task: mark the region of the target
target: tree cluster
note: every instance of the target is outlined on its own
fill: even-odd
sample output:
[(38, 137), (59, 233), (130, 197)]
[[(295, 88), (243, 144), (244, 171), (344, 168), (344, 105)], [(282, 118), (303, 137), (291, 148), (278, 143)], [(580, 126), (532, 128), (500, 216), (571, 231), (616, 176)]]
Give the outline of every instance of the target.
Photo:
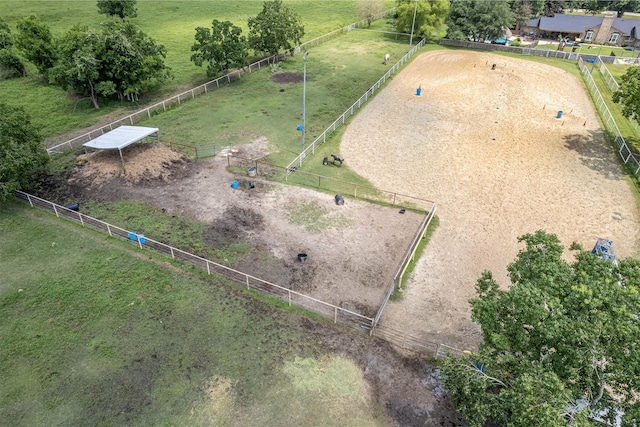
[(491, 2), (487, 2), (480, 0), (455, 0), (451, 2), (451, 8), (447, 23), (448, 28), (447, 33), (448, 37), (454, 39), (463, 39), (467, 38), (476, 41), (482, 41), (486, 39), (492, 40), (504, 36), (506, 30), (512, 26), (515, 16), (507, 0), (496, 0)]
[(35, 126), (31, 124), (30, 118), (21, 107), (10, 107), (4, 103), (0, 102), (0, 200), (4, 200), (26, 184), (31, 171), (44, 165), (48, 160), (48, 156), (42, 145), (42, 138)]
[[(83, 25), (77, 25), (58, 38), (53, 37), (48, 25), (33, 15), (18, 21), (15, 45), (29, 62), (33, 63), (40, 74), (51, 83), (71, 92), (89, 97), (95, 108), (99, 108), (99, 98), (115, 97), (119, 99), (137, 100), (140, 94), (153, 88), (167, 79), (171, 78), (171, 71), (165, 64), (166, 50), (126, 18), (136, 16), (135, 0), (97, 0), (99, 12), (108, 15), (109, 19), (102, 23), (99, 29), (95, 30)], [(0, 23), (0, 40), (12, 40), (8, 29)], [(19, 70), (19, 66), (14, 57), (14, 69)], [(0, 62), (7, 56), (0, 53)], [(24, 73), (24, 66), (20, 70)]]
[(293, 54), (294, 48), (299, 45), (304, 34), (304, 28), (298, 15), (291, 9), (282, 5), (282, 0), (264, 1), (262, 10), (257, 16), (249, 18), (247, 24), (249, 28), (248, 37), (242, 36), (242, 29), (229, 21), (221, 22), (217, 20), (213, 20), (211, 29), (202, 27), (196, 27), (195, 42), (191, 49), (194, 53), (191, 58), (195, 65), (200, 66), (207, 62), (207, 75), (212, 76), (230, 69), (244, 67), (247, 63), (250, 48), (257, 54), (275, 55), (283, 50), (287, 50)]
[(98, 33), (85, 26), (75, 26), (57, 41), (57, 63), (47, 71), (52, 83), (56, 84), (67, 90), (88, 95), (97, 109), (98, 107), (98, 96), (107, 97), (115, 95), (120, 99), (137, 100), (140, 93), (144, 92), (171, 77), (170, 69), (164, 64), (166, 49), (144, 33), (135, 25), (127, 21), (108, 21), (103, 23)]
[(9, 27), (0, 17), (0, 79), (19, 77), (26, 75), (26, 70), (22, 61), (14, 48), (14, 41)]
[(411, 33), (420, 38), (430, 38), (435, 30), (439, 30), (444, 24), (449, 12), (450, 4), (449, 0), (421, 0), (417, 1), (409, 0), (397, 0), (395, 28), (397, 32)]
[(507, 290), (501, 289), (488, 271), (482, 274), (476, 285), (477, 297), (471, 300), (472, 319), (482, 327), (483, 341), (478, 352), (445, 359), (442, 368), (443, 378), (457, 408), (471, 426), (483, 426), (486, 422), (521, 427), (580, 426), (595, 425), (594, 420), (616, 425), (616, 417), (624, 425), (636, 425), (640, 415), (640, 402), (637, 395), (640, 385), (640, 260), (624, 259), (619, 264), (580, 249), (571, 264), (562, 258), (563, 248), (556, 236), (539, 231), (520, 237), (526, 246), (508, 268), (512, 286)]

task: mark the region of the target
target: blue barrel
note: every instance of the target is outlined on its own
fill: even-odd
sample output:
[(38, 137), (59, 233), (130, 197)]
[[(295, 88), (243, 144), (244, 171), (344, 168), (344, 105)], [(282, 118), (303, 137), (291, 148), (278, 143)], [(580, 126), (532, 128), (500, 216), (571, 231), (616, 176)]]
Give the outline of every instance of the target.
[(422, 91), (420, 87), (418, 89), (417, 87), (416, 94), (418, 96), (422, 95), (421, 94), (421, 90)]
[(235, 189), (237, 189), (239, 185), (238, 181), (237, 180), (233, 180), (231, 184), (231, 187)]
[(561, 110), (559, 110), (557, 114), (557, 118), (559, 119), (562, 118), (563, 111)]

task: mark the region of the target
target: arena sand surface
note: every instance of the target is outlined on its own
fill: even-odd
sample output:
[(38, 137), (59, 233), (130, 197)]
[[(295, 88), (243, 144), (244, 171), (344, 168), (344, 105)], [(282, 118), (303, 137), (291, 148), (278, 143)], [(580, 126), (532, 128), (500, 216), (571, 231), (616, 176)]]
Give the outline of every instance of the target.
[(556, 234), (567, 248), (574, 241), (590, 250), (598, 237), (612, 239), (619, 257), (638, 255), (639, 214), (630, 185), (623, 175), (614, 150), (605, 139), (585, 88), (578, 78), (558, 68), (530, 61), (485, 53), (447, 50), (422, 54), (393, 79), (357, 116), (348, 127), (341, 142), (341, 151), (350, 167), (380, 188), (437, 201), (440, 223), (408, 283), (403, 301), (389, 304), (380, 323), (423, 339), (444, 343), (461, 349), (477, 347), (481, 339), (479, 327), (471, 322), (468, 300), (475, 295), (475, 284), (483, 270), (490, 270), (502, 287), (509, 286), (506, 268), (523, 246), (517, 242), (517, 237), (541, 229)]

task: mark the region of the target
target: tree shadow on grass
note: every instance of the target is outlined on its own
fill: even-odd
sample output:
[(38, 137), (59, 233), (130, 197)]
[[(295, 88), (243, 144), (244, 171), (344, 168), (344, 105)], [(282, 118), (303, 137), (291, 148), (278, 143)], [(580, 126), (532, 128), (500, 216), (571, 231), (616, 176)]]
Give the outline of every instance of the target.
[(615, 149), (608, 141), (602, 129), (597, 131), (589, 131), (587, 135), (581, 134), (572, 134), (564, 136), (565, 142), (565, 147), (577, 153), (582, 164), (592, 170), (596, 171), (603, 178), (613, 180), (618, 180), (623, 178), (623, 172), (618, 155)]

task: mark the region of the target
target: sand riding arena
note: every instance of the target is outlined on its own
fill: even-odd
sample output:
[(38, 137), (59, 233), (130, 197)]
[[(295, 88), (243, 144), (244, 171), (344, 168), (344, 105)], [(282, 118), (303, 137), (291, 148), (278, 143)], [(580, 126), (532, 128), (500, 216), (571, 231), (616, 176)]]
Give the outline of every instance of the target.
[(563, 70), (536, 62), (476, 52), (456, 51), (439, 51), (421, 54), (397, 76), (350, 123), (341, 142), (341, 152), (349, 161), (349, 166), (377, 186), (437, 202), (440, 225), (418, 263), (401, 302), (388, 304), (380, 323), (426, 339), (465, 348), (475, 347), (480, 340), (479, 330), (471, 321), (468, 300), (474, 296), (475, 283), (483, 270), (490, 270), (503, 287), (509, 284), (506, 268), (520, 250), (516, 237), (540, 229), (557, 234), (566, 248), (575, 240), (586, 249), (592, 247), (599, 236), (612, 239), (619, 257), (636, 255), (638, 251), (639, 216), (630, 186), (623, 176), (614, 150), (605, 139), (583, 84), (578, 78)]

